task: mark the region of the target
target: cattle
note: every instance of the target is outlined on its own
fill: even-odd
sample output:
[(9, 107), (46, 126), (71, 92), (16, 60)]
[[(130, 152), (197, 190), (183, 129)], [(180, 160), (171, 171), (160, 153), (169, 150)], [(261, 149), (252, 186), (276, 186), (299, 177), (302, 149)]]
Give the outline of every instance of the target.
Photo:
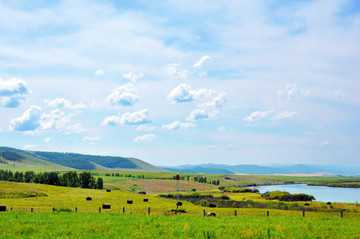
[(0, 205), (0, 213), (2, 211), (6, 211), (6, 206), (4, 205)]
[(331, 202), (327, 202), (327, 205), (332, 205), (332, 203)]
[(209, 206), (211, 208), (215, 208), (216, 206), (216, 204), (212, 203), (210, 203)]
[(102, 207), (102, 209), (111, 209), (111, 205), (109, 204), (103, 204)]
[(138, 194), (146, 195), (146, 192), (144, 191), (139, 191)]
[(207, 211), (206, 216), (216, 216), (216, 213), (214, 212), (208, 212)]
[(180, 202), (177, 202), (177, 206), (182, 206), (183, 205), (182, 202), (178, 201)]
[(106, 192), (111, 192), (111, 190), (110, 189), (106, 189)]
[(148, 198), (144, 198), (143, 201), (144, 202), (148, 202)]
[(308, 203), (303, 204), (306, 206), (310, 206), (310, 204)]
[(133, 200), (127, 200), (127, 204), (133, 204)]
[(91, 197), (87, 197), (86, 200), (87, 201), (91, 201), (93, 199)]

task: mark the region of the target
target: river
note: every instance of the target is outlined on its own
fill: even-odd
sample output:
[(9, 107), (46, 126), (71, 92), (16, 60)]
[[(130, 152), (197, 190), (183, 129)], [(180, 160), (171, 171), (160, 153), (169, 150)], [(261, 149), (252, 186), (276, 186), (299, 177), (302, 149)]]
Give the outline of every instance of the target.
[(320, 186), (309, 186), (305, 184), (290, 184), (288, 185), (279, 185), (257, 186), (251, 188), (258, 189), (261, 194), (268, 191), (286, 191), (292, 194), (295, 193), (304, 193), (309, 195), (313, 195), (317, 201), (328, 202), (337, 202), (356, 203), (360, 202), (360, 188), (340, 188)]

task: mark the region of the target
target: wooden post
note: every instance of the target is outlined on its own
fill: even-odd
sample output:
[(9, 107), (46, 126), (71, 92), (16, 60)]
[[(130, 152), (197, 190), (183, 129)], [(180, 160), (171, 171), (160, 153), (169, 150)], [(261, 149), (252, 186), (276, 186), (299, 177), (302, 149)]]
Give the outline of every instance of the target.
[(150, 207), (148, 207), (148, 213), (150, 216)]
[(77, 212), (77, 206), (75, 209), (75, 212)]
[(99, 207), (99, 213), (101, 213), (101, 207)]
[(341, 211), (341, 218), (343, 218), (343, 211)]
[(303, 210), (303, 217), (305, 217), (305, 210)]
[(13, 207), (11, 207), (11, 211), (13, 211)]
[(31, 213), (33, 213), (33, 208), (31, 208)]
[(203, 217), (204, 215), (204, 218), (206, 213), (204, 209), (203, 211)]
[(53, 213), (55, 210), (54, 206), (52, 209)]
[(267, 216), (269, 216), (269, 211), (267, 211)]
[(237, 215), (237, 210), (235, 210), (235, 218)]
[(123, 207), (123, 214), (125, 214), (125, 207)]

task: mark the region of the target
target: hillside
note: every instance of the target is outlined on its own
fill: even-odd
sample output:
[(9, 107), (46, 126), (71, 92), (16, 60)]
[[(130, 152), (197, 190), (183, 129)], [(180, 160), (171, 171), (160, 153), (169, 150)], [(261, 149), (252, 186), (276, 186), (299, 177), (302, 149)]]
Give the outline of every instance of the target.
[(138, 159), (114, 156), (109, 156), (89, 155), (74, 153), (63, 153), (55, 152), (33, 151), (23, 150), (7, 147), (0, 147), (0, 168), (10, 168), (14, 167), (29, 168), (45, 168), (50, 169), (71, 170), (75, 169), (80, 170), (132, 170), (141, 171), (164, 172), (165, 170), (157, 167)]

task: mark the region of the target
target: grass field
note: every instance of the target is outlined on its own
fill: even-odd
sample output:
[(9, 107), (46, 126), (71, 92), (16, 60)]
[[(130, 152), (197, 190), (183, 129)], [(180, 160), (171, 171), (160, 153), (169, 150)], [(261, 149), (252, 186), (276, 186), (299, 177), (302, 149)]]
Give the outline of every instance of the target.
[(126, 215), (114, 213), (99, 214), (93, 213), (13, 213), (0, 213), (0, 238), (359, 238), (360, 233), (359, 220), (321, 217), (315, 218), (290, 217), (286, 216), (280, 217), (255, 217), (251, 216), (231, 217), (207, 217), (182, 215), (178, 216)]

